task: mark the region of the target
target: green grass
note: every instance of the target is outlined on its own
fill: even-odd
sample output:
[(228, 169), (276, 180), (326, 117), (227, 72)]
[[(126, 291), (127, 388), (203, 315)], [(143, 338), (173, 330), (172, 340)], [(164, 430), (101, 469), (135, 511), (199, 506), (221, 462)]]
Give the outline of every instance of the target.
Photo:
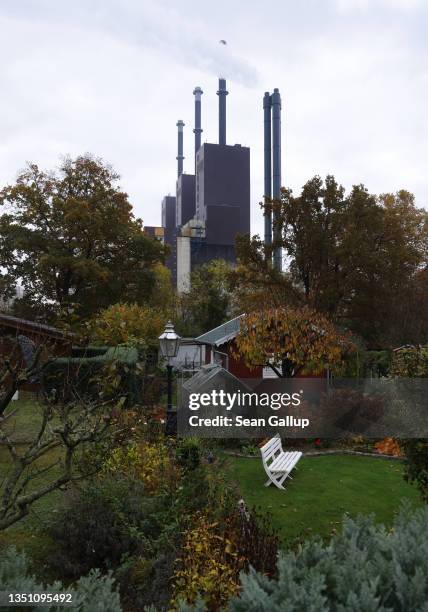
[(248, 506), (256, 506), (272, 514), (272, 525), (277, 529), (284, 544), (290, 544), (298, 539), (317, 534), (326, 538), (339, 529), (345, 513), (354, 516), (360, 513), (367, 514), (374, 513), (376, 520), (386, 525), (391, 525), (394, 514), (400, 506), (401, 500), (406, 499), (415, 507), (421, 504), (416, 489), (404, 481), (402, 476), (403, 470), (402, 462), (373, 458), (350, 456), (319, 456), (321, 457), (302, 458), (298, 465), (298, 470), (293, 472), (293, 480), (288, 483), (285, 491), (272, 486), (264, 487), (267, 478), (260, 459), (233, 458), (228, 461), (228, 468), (231, 478), (238, 483), (244, 499)]
[(32, 439), (34, 435), (38, 433), (41, 420), (41, 406), (36, 400), (28, 399), (20, 399), (10, 403), (7, 410), (9, 412), (16, 409), (15, 415), (10, 418), (5, 428), (8, 433), (12, 434), (15, 441), (22, 442), (27, 442)]

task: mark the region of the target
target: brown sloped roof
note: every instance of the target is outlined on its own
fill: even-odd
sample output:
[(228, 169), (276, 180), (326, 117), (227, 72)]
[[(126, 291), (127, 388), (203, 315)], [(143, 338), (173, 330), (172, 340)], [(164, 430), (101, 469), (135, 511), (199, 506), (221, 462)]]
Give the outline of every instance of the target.
[(68, 334), (52, 326), (16, 317), (2, 313), (0, 313), (0, 327), (6, 327), (17, 330), (24, 331), (28, 331), (59, 339), (64, 339), (71, 334)]

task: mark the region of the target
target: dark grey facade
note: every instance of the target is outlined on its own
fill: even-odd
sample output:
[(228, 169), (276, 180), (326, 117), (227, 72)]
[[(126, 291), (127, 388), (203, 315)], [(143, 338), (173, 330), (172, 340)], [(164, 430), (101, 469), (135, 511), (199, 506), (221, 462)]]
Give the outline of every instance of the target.
[(176, 211), (176, 197), (168, 195), (163, 198), (161, 211), (162, 213), (162, 226), (164, 229), (164, 243), (170, 247), (170, 254), (166, 261), (166, 266), (170, 269), (173, 283), (175, 284), (176, 280), (176, 238), (177, 234)]
[[(199, 150), (197, 156), (196, 201), (196, 217), (205, 223), (206, 229), (206, 244), (214, 246), (234, 246), (237, 234), (250, 234), (250, 149), (239, 145), (221, 145), (206, 143)], [(224, 249), (224, 259), (231, 261), (230, 249)]]
[(169, 195), (163, 198), (162, 203), (162, 210), (161, 208), (162, 216), (162, 225), (165, 229), (176, 228), (176, 197)]
[(191, 238), (191, 269), (193, 270), (202, 264), (207, 263), (215, 259), (221, 259), (233, 264), (236, 263), (236, 259), (235, 244), (207, 244), (206, 240), (203, 239)]
[(176, 191), (176, 223), (177, 227), (184, 225), (195, 216), (195, 175), (182, 174), (177, 178)]

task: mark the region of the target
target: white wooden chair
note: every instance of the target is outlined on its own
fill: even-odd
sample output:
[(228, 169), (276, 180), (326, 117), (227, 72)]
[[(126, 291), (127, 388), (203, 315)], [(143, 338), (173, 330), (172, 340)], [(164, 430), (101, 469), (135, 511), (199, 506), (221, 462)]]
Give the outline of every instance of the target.
[(271, 439), (260, 449), (264, 468), (269, 478), (265, 485), (268, 486), (272, 483), (280, 489), (285, 489), (282, 485), (288, 476), (291, 478), (290, 473), (296, 466), (302, 455), (301, 451), (283, 452), (280, 435), (278, 434)]

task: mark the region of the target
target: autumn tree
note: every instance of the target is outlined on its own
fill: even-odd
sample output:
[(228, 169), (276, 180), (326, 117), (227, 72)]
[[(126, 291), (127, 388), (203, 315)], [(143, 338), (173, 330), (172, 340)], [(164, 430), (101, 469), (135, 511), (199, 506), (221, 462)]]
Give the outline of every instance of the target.
[(202, 265), (192, 271), (189, 290), (181, 295), (180, 304), (180, 314), (178, 322), (178, 327), (181, 333), (196, 335), (203, 333), (223, 323), (230, 317), (231, 301), (231, 289), (230, 280), (231, 266), (223, 260), (213, 260), (210, 262)]
[(56, 172), (44, 172), (32, 163), (19, 175), (15, 184), (0, 190), (0, 205), (4, 211), (0, 218), (0, 259), (2, 263), (1, 286), (4, 298), (11, 296), (19, 279), (24, 289), (24, 303), (19, 307), (37, 311), (41, 306), (52, 315), (73, 308), (78, 315), (86, 317), (115, 302), (126, 301), (144, 304), (152, 299), (156, 284), (156, 266), (164, 261), (165, 252), (161, 243), (144, 234), (141, 220), (134, 217), (127, 195), (119, 187), (117, 173), (100, 159), (85, 155), (74, 159), (66, 158)]
[(323, 315), (306, 306), (299, 308), (287, 307), (271, 308), (246, 314), (241, 318), (239, 334), (236, 339), (236, 351), (250, 368), (262, 365), (269, 365), (279, 377), (294, 377), (305, 369), (317, 372), (321, 371), (328, 366), (332, 369), (341, 367), (345, 354), (352, 352), (353, 346), (349, 336), (339, 334), (333, 324)]
[(237, 236), (236, 242), (237, 262), (236, 268), (231, 271), (229, 276), (232, 289), (231, 302), (232, 310), (235, 315), (269, 307), (279, 307), (285, 304), (292, 305), (303, 305), (305, 300), (301, 290), (293, 282), (290, 273), (281, 273), (273, 267), (271, 258), (266, 257), (266, 248), (264, 242), (257, 236), (251, 237), (247, 235)]
[(120, 344), (131, 345), (136, 345), (144, 347), (158, 347), (158, 338), (164, 329), (168, 319), (166, 313), (160, 309), (149, 306), (140, 306), (136, 304), (127, 304), (117, 303), (101, 311), (92, 320), (87, 323), (87, 332), (91, 343), (96, 344), (116, 346)]
[[(241, 241), (238, 245), (238, 269), (241, 278), (236, 283), (241, 295), (259, 299), (264, 294), (270, 305), (295, 304), (306, 304), (363, 337), (370, 345), (389, 346), (406, 341), (405, 332), (400, 329), (399, 313), (403, 314), (403, 304), (423, 301), (426, 306), (421, 274), (427, 265), (428, 235), (427, 212), (416, 207), (412, 194), (403, 190), (395, 194), (371, 195), (363, 185), (355, 185), (347, 195), (342, 186), (330, 175), (324, 181), (317, 175), (305, 184), (298, 197), (289, 189), (282, 189), (280, 201), (266, 201), (265, 208), (277, 212), (280, 240), (270, 248), (263, 244), (258, 237)], [(287, 262), (286, 274), (278, 274), (272, 267), (271, 254), (276, 245), (282, 248)], [(408, 327), (416, 338), (418, 331), (407, 315)]]
[(417, 272), (410, 280), (409, 284), (405, 293), (401, 295), (395, 300), (391, 315), (397, 324), (391, 326), (391, 344), (397, 347), (405, 343), (416, 344), (428, 344), (428, 264), (425, 268)]

